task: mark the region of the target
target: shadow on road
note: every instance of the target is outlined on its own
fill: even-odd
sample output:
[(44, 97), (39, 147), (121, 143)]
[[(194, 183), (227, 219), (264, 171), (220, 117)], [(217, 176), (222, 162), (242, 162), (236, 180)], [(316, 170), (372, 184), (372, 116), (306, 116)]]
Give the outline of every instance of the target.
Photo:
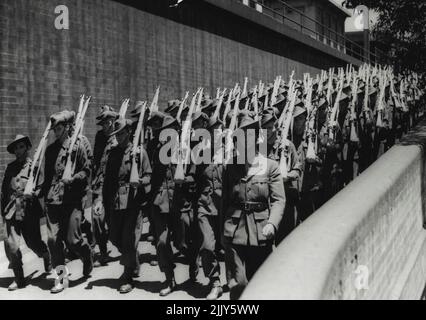
[(187, 293), (194, 298), (199, 299), (205, 298), (208, 295), (210, 287), (209, 285), (204, 285), (198, 282), (194, 282), (190, 280), (188, 280), (178, 285), (178, 287), (176, 291), (183, 291)]
[[(89, 282), (85, 288), (87, 290), (91, 290), (95, 287), (106, 287), (114, 290), (118, 290), (121, 285), (123, 284), (121, 279), (112, 279), (108, 278), (110, 279), (101, 279)], [(162, 283), (159, 281), (143, 281), (143, 282), (135, 280), (134, 283), (135, 288), (144, 290), (148, 292), (155, 293), (159, 293), (162, 288), (164, 287)]]

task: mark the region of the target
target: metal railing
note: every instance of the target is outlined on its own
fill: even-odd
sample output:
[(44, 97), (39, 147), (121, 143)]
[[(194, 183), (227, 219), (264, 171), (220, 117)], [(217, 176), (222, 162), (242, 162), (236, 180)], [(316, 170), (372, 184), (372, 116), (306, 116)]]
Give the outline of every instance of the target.
[[(365, 61), (364, 48), (355, 42), (325, 25), (310, 17), (296, 8), (290, 6), (282, 1), (278, 0), (274, 3), (280, 7), (272, 8), (265, 5), (263, 0), (233, 0), (258, 11), (258, 12), (268, 16), (280, 23), (287, 25), (314, 39), (339, 51), (350, 56), (362, 61)], [(367, 60), (368, 63), (384, 63), (386, 60), (386, 55), (376, 48), (375, 52), (370, 51)], [(291, 16), (288, 14), (290, 13), (294, 14)]]

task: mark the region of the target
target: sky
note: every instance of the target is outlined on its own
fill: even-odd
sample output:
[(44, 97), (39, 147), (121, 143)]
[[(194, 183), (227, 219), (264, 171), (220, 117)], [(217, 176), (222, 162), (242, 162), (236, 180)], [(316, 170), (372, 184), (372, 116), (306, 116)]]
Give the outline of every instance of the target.
[[(350, 32), (357, 31), (357, 30), (354, 26), (354, 18), (347, 18), (345, 24), (345, 32)], [(378, 14), (375, 12), (371, 10), (370, 11), (370, 30), (377, 20)], [(344, 0), (329, 0), (331, 1), (342, 7), (341, 5)], [(353, 11), (355, 10), (351, 10), (343, 8), (343, 9), (351, 15), (353, 15)]]

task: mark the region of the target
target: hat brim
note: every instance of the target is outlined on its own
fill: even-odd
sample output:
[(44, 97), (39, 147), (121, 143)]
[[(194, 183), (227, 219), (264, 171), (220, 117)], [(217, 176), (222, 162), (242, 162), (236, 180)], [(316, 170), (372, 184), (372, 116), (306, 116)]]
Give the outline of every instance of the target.
[(175, 119), (169, 123), (165, 125), (164, 125), (160, 128), (161, 130), (169, 128), (174, 125), (179, 125), (179, 121), (178, 123), (177, 119)]
[(238, 129), (246, 130), (247, 129), (252, 129), (250, 128), (256, 129), (260, 128), (260, 125), (258, 120), (253, 119), (251, 122), (249, 122), (243, 126), (238, 127)]
[(124, 126), (121, 128), (115, 131), (114, 131), (109, 135), (110, 137), (115, 135), (119, 133), (128, 127), (127, 125), (125, 126)]
[(10, 154), (14, 154), (14, 148), (16, 145), (17, 144), (21, 142), (25, 142), (30, 149), (32, 146), (32, 145), (28, 137), (23, 137), (19, 139), (14, 141), (7, 146), (7, 150)]

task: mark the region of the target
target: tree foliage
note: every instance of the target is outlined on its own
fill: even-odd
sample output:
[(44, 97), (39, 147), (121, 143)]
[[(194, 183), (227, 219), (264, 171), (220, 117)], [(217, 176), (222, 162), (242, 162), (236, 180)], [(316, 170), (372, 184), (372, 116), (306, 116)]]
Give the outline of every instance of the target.
[(400, 71), (406, 69), (416, 71), (420, 73), (425, 73), (426, 53), (426, 2), (422, 0), (348, 0), (343, 2), (343, 6), (347, 8), (354, 8), (358, 5), (365, 5), (369, 8), (374, 10), (379, 14), (377, 23), (373, 29), (373, 35), (376, 39), (388, 53), (396, 70)]

